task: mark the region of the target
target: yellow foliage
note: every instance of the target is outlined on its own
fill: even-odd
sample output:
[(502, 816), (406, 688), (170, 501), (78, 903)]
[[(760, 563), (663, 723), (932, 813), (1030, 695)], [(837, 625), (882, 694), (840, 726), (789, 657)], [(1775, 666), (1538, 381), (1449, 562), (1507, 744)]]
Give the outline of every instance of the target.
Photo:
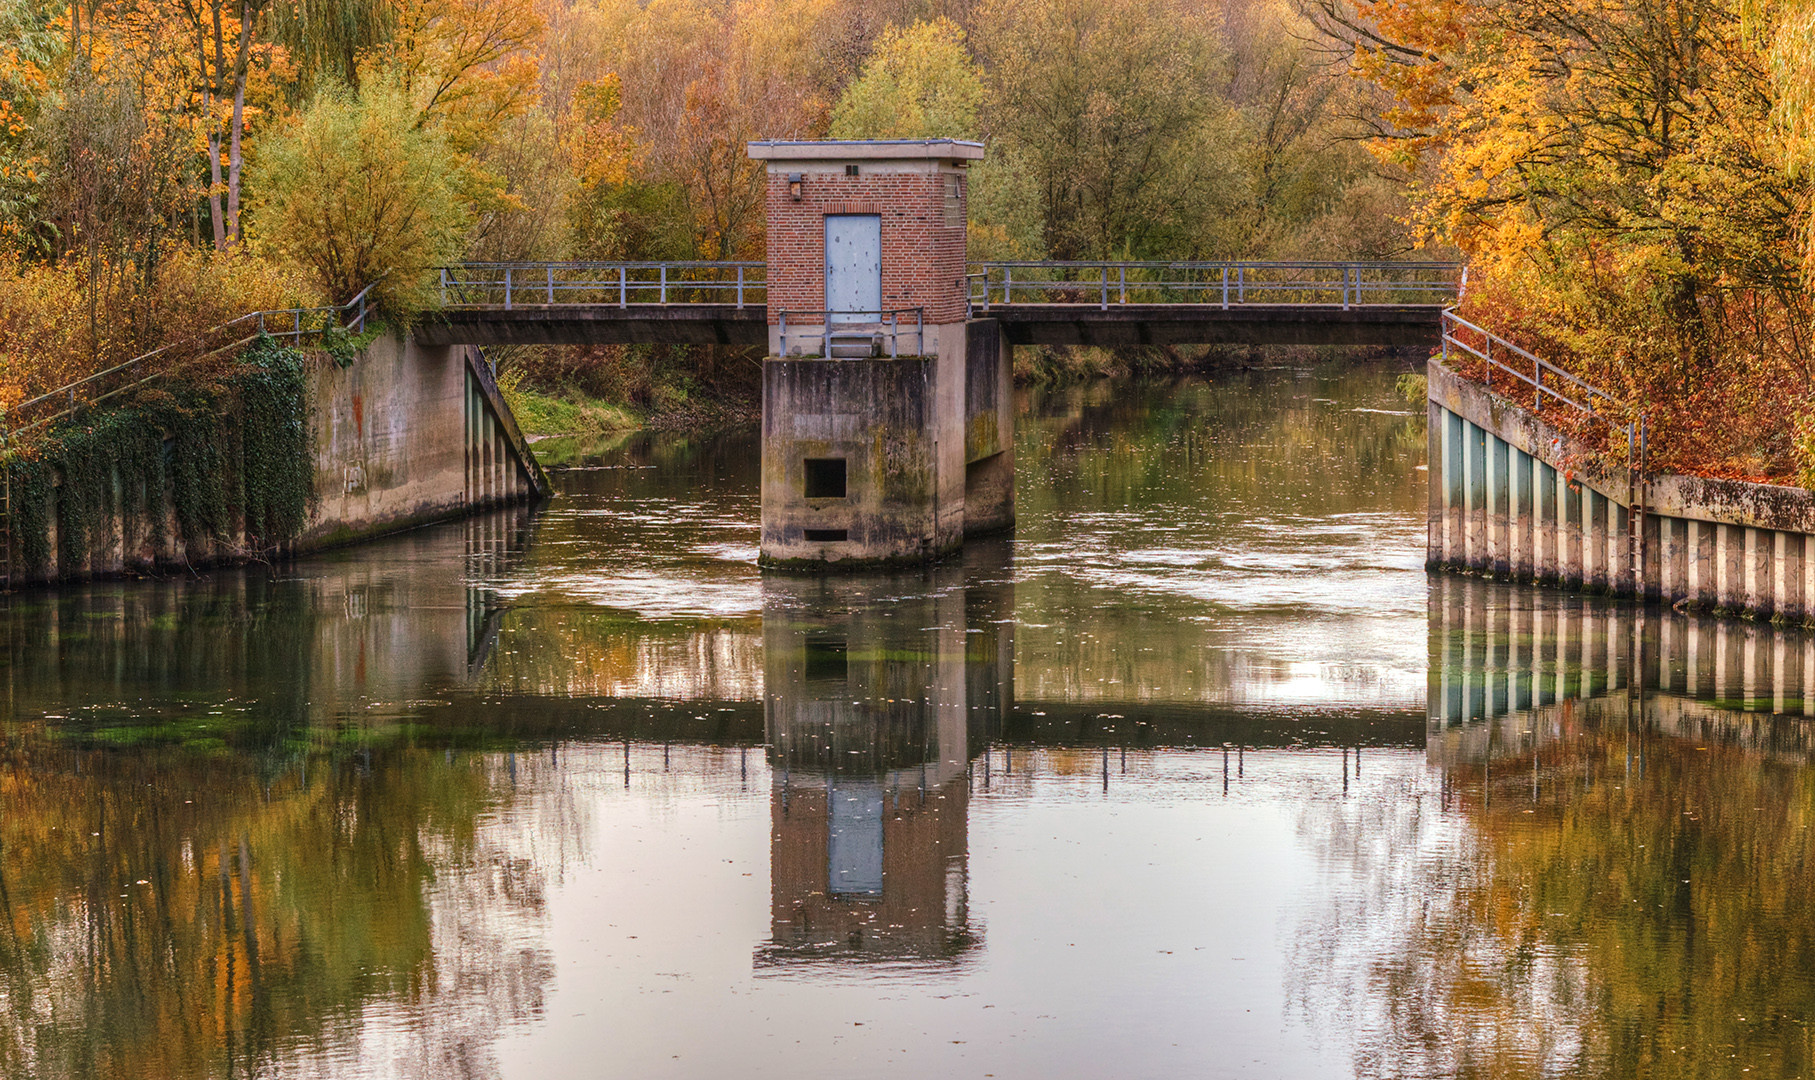
[(5, 408), (165, 344), (180, 340), (250, 311), (318, 305), (322, 301), (295, 265), (241, 254), (219, 255), (191, 249), (176, 249), (159, 263), (150, 283), (136, 290), (130, 307), (120, 308), (95, 304), (96, 288), (83, 264), (24, 264), (15, 259), (0, 260), (0, 408)]

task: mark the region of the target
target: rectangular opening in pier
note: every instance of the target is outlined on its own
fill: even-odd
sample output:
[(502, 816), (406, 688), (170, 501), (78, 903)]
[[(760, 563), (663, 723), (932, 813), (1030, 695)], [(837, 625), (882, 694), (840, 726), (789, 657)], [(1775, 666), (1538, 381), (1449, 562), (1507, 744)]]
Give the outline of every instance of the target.
[[(804, 460), (805, 484), (805, 497), (811, 499), (836, 499), (845, 498), (847, 493), (847, 482), (846, 458), (808, 458)], [(836, 538), (845, 539), (842, 533)]]
[(809, 684), (836, 683), (841, 687), (846, 684), (848, 677), (848, 649), (846, 641), (839, 639), (809, 637), (805, 647), (804, 678)]
[(809, 542), (842, 542), (848, 540), (848, 530), (842, 529), (804, 529), (804, 539)]

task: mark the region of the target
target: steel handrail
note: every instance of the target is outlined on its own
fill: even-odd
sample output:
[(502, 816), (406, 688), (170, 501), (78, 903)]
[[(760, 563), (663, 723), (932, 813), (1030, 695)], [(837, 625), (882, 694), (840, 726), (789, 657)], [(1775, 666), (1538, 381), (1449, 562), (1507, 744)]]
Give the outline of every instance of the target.
[[(69, 415), (85, 405), (92, 405), (131, 390), (170, 373), (174, 368), (161, 369), (129, 383), (83, 399), (82, 389), (107, 378), (144, 365), (165, 354), (205, 342), (224, 331), (256, 325), (257, 331), (209, 348), (188, 359), (199, 360), (239, 348), (263, 337), (288, 339), (300, 345), (305, 336), (327, 334), (329, 326), (306, 326), (308, 316), (348, 314), (347, 321), (335, 323), (335, 329), (363, 334), (369, 312), (368, 296), (377, 283), (373, 282), (344, 304), (305, 308), (266, 309), (247, 313), (176, 342), (169, 343), (0, 411), (0, 449), (12, 439)], [(57, 400), (68, 400), (70, 406), (17, 427), (11, 425), (20, 415), (37, 406)], [(293, 324), (292, 329), (272, 331), (269, 326), (272, 317), (287, 316)]]
[[(440, 295), (443, 307), (460, 308), (499, 306), (513, 311), (525, 296), (530, 306), (596, 306), (613, 304), (624, 309), (633, 303), (688, 304), (723, 302), (687, 299), (688, 293), (730, 293), (740, 311), (760, 292), (766, 300), (765, 263), (752, 261), (584, 261), (467, 262), (438, 268)], [(578, 293), (592, 293), (601, 299), (573, 299)]]
[[(1486, 387), (1491, 393), (1496, 370), (1529, 388), (1534, 414), (1542, 417), (1547, 397), (1567, 405), (1589, 419), (1607, 424), (1610, 431), (1626, 436), (1628, 581), (1634, 593), (1645, 595), (1649, 544), (1647, 530), (1649, 422), (1643, 411), (1632, 412), (1626, 421), (1595, 406), (1597, 397), (1616, 407), (1624, 405), (1619, 398), (1506, 339), (1458, 315), (1452, 307), (1444, 310), (1441, 323), (1441, 362), (1449, 367), (1455, 349), (1482, 362), (1486, 368)], [(1495, 356), (1496, 347), (1502, 355), (1509, 353), (1530, 367), (1530, 375)], [(1556, 382), (1581, 391), (1582, 402), (1555, 387)], [(1459, 335), (1458, 330), (1479, 335), (1479, 348)]]
[[(921, 307), (892, 309), (836, 310), (784, 309), (777, 312), (779, 333), (779, 356), (788, 358), (789, 316), (806, 316), (810, 321), (795, 330), (797, 336), (820, 339), (825, 357), (829, 360), (833, 339), (840, 337), (858, 338), (884, 336), (889, 340), (889, 358), (899, 358), (899, 338), (909, 332), (900, 325), (901, 317), (911, 313), (915, 320), (912, 332), (916, 339), (917, 354), (925, 352), (925, 309)], [(834, 316), (861, 316), (861, 318), (834, 321)]]
[[(1345, 310), (1358, 305), (1413, 302), (1458, 303), (1466, 286), (1466, 265), (1439, 261), (1318, 261), (1082, 260), (1078, 261), (1004, 260), (979, 262), (966, 276), (967, 299), (974, 310), (989, 311), (995, 303), (1016, 304), (1016, 291), (1048, 294), (1033, 303), (1095, 304), (1106, 311), (1111, 304), (1129, 304), (1131, 293), (1159, 293), (1159, 304), (1184, 302), (1176, 294), (1213, 294), (1221, 307), (1280, 302), (1282, 293), (1294, 298), (1288, 302), (1339, 305)], [(1055, 302), (1050, 293), (1072, 294)], [(1079, 292), (1096, 294), (1093, 299), (1076, 296)]]

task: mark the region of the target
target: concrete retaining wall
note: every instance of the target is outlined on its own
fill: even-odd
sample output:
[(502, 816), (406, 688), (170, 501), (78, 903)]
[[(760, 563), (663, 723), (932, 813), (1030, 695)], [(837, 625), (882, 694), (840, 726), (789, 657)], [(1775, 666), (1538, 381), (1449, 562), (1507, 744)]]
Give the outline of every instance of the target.
[(1629, 532), (1634, 491), (1628, 473), (1592, 467), (1585, 449), (1529, 411), (1432, 361), (1428, 368), (1430, 502), (1427, 562), (1434, 568), (1467, 569), (1498, 577), (1616, 595), (1636, 595), (1733, 614), (1801, 621), (1815, 616), (1815, 495), (1802, 489), (1673, 475), (1646, 477), (1639, 567)]
[[(324, 355), (310, 358), (307, 369), (315, 497), (302, 535), (275, 555), (301, 554), (545, 495), (549, 488), (478, 350), (468, 346), (426, 346), (396, 335), (376, 339), (344, 370)], [(165, 491), (162, 529), (153, 521), (112, 516), (96, 523), (90, 553), (78, 566), (59, 566), (55, 530), (57, 489), (52, 490), (50, 564), (12, 584), (56, 582), (127, 573), (152, 573), (242, 561), (274, 554), (247, 549), (242, 535), (195, 545), (186, 544), (176, 523), (173, 496)]]

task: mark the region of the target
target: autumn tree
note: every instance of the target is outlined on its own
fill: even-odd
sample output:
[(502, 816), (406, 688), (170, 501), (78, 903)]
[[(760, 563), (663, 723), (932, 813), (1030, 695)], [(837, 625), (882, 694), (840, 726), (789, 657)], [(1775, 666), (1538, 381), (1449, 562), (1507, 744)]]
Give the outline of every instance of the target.
[(847, 88), (831, 115), (830, 137), (840, 139), (976, 138), (980, 131), (979, 110), (983, 96), (982, 80), (967, 50), (963, 31), (947, 18), (884, 31), (858, 79)]
[(469, 205), (461, 196), (460, 160), (437, 129), (421, 125), (418, 103), (398, 85), (370, 80), (357, 96), (343, 89), (322, 93), (293, 126), (268, 138), (258, 160), (258, 237), (262, 250), (292, 258), (310, 269), (323, 292), (341, 302), (376, 284), (375, 296), (392, 311), (415, 311), (431, 302), (427, 271), (460, 257), (470, 219)]
[(1197, 254), (1192, 226), (1209, 218), (1229, 197), (1229, 172), (1217, 154), (1228, 129), (1228, 110), (1212, 92), (1222, 51), (1209, 15), (1191, 5), (1140, 0), (999, 0), (978, 14), (977, 33), (985, 68), (987, 130), (994, 147), (1004, 147), (1026, 167), (1043, 203), (1045, 248), (1056, 259), (1162, 254), (1174, 258)]
[(1376, 134), (1381, 151), (1424, 171), (1418, 208), (1425, 228), (1462, 246), (1477, 268), (1477, 299), (1507, 331), (1527, 336), (1653, 417), (1657, 466), (1744, 476), (1785, 476), (1793, 456), (1787, 414), (1806, 408), (1815, 366), (1810, 334), (1811, 296), (1802, 261), (1809, 217), (1809, 187), (1794, 178), (1795, 96), (1797, 63), (1784, 63), (1783, 42), (1795, 42), (1799, 23), (1782, 24), (1777, 85), (1771, 68), (1772, 26), (1785, 12), (1728, 0), (1524, 0), (1492, 6), (1457, 5), (1439, 0), (1327, 0), (1319, 10), (1325, 28), (1353, 47), (1358, 70), (1391, 97)]

